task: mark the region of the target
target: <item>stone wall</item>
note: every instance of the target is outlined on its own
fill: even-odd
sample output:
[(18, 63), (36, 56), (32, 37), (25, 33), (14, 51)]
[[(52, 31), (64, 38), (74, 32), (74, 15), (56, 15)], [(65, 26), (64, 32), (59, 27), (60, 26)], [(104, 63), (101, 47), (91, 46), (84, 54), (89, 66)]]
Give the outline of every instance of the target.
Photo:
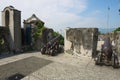
[(16, 49), (21, 49), (21, 11), (15, 10), (14, 11), (14, 42)]
[(119, 56), (120, 56), (120, 31), (114, 33), (114, 38), (115, 48)]
[(5, 40), (5, 36), (8, 35), (8, 28), (1, 26), (0, 27), (0, 55), (1, 53), (2, 52), (8, 50), (9, 45), (8, 44)]
[(98, 28), (68, 28), (67, 30), (66, 28), (65, 37), (65, 52), (75, 54), (81, 54), (86, 56), (90, 56), (94, 57), (96, 53), (97, 44), (98, 34)]

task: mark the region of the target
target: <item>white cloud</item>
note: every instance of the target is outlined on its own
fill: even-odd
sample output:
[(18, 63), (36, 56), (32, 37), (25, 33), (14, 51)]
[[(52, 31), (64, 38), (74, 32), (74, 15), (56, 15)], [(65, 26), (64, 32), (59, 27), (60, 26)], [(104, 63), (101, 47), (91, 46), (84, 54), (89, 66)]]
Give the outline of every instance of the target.
[(86, 2), (88, 1), (84, 0), (16, 0), (18, 1), (12, 0), (5, 0), (0, 2), (1, 5), (0, 10), (4, 10), (2, 9), (7, 6), (12, 5), (17, 9), (21, 10), (22, 12), (22, 22), (24, 18), (25, 19), (29, 17), (34, 13), (42, 20), (46, 23), (47, 23), (46, 25), (50, 26), (54, 26), (49, 24), (53, 24), (58, 25), (65, 23), (68, 23), (72, 21), (78, 17), (80, 17), (75, 14), (77, 12), (81, 13), (80, 12), (84, 11), (86, 7)]
[(52, 29), (58, 30), (62, 29), (62, 30), (66, 27), (84, 27), (88, 26), (91, 27), (91, 26), (95, 27), (100, 25), (98, 24), (100, 20), (95, 17), (94, 15), (99, 13), (99, 11), (96, 11), (92, 13), (93, 15), (86, 17), (82, 17), (81, 15), (77, 15), (83, 12), (87, 9), (87, 2), (89, 1), (85, 0), (16, 0), (18, 1), (14, 0), (4, 0), (0, 2), (1, 6), (0, 8), (1, 12), (6, 6), (12, 5), (17, 9), (22, 11), (21, 14), (22, 12), (21, 17), (22, 15), (22, 21), (20, 22), (23, 22), (23, 19), (26, 19), (30, 17), (33, 13), (37, 15), (40, 19), (44, 21), (46, 26), (49, 27), (54, 28)]

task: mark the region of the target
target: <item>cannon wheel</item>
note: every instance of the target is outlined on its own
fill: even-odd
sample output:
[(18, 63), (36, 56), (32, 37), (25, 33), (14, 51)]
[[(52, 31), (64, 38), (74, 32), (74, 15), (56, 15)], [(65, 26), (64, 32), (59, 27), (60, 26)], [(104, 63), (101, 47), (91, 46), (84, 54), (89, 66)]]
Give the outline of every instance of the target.
[(113, 53), (112, 56), (112, 67), (114, 68), (118, 68), (119, 66), (119, 61), (118, 57), (116, 53)]
[(46, 48), (44, 46), (41, 50), (41, 53), (44, 54), (45, 54)]
[(102, 65), (101, 62), (101, 57), (102, 57), (100, 53), (96, 56), (95, 61), (95, 65)]

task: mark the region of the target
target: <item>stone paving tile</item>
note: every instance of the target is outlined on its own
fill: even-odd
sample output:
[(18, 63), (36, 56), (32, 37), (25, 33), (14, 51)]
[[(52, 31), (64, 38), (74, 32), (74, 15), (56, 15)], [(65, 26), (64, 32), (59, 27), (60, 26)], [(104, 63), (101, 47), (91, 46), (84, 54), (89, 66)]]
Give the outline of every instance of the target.
[(44, 58), (39, 58), (32, 56), (27, 58), (26, 58), (16, 61), (3, 65), (0, 66), (0, 80), (4, 80), (9, 77), (17, 73), (22, 74), (24, 76), (26, 76), (31, 73), (47, 65), (53, 61), (42, 59)]
[(98, 66), (94, 65), (94, 60), (89, 57), (85, 57), (81, 56), (78, 57), (73, 55), (72, 56), (67, 54), (61, 54), (57, 56), (53, 57), (45, 55), (41, 55), (40, 52), (35, 52), (37, 53), (24, 54), (8, 58), (0, 60), (0, 63), (3, 62), (9, 63), (9, 59), (10, 60), (11, 60), (10, 62), (15, 62), (13, 61), (24, 59), (26, 56), (26, 58), (32, 56), (34, 56), (40, 58), (44, 58), (42, 59), (53, 61), (53, 62), (41, 68), (40, 68), (36, 71), (35, 71), (32, 73), (28, 75), (24, 78), (21, 80), (120, 80), (120, 69), (114, 69), (110, 66)]
[(12, 62), (26, 58), (32, 56), (29, 54), (20, 54), (22, 55), (17, 55), (5, 58), (0, 59), (0, 65), (4, 65)]
[[(53, 57), (39, 56), (38, 56), (39, 54), (36, 55), (39, 57), (43, 57), (54, 61), (54, 63), (48, 65), (42, 68), (36, 72), (30, 75), (34, 75), (39, 78), (40, 78), (40, 80), (120, 80), (120, 76), (119, 78), (120, 73), (120, 69), (114, 69), (110, 66), (97, 66), (94, 64), (94, 60), (90, 58), (86, 57), (75, 57), (67, 55), (67, 56), (63, 54), (62, 56)], [(41, 79), (42, 77), (44, 79)]]
[[(105, 68), (107, 67), (102, 67), (104, 68), (103, 71), (101, 66), (101, 69), (96, 70), (94, 69), (84, 68), (80, 68), (76, 66), (66, 64), (58, 63), (54, 63), (56, 62), (52, 63), (44, 67), (33, 73), (28, 76), (32, 77), (30, 76), (35, 75), (33, 76), (40, 80), (119, 80), (119, 77), (120, 71), (119, 74), (114, 71), (110, 69), (106, 69), (108, 70), (108, 72), (104, 70), (106, 70)], [(23, 78), (25, 79), (21, 79), (24, 80), (30, 80), (27, 78)], [(34, 78), (33, 80), (35, 80)]]

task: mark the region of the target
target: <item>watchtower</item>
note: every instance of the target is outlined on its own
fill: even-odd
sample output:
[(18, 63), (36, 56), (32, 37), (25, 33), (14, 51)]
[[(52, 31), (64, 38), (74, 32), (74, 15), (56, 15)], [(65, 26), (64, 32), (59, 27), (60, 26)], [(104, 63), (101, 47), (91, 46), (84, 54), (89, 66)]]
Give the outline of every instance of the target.
[(15, 49), (21, 49), (21, 11), (20, 11), (16, 9), (12, 6), (7, 6), (9, 7), (5, 7), (2, 12), (2, 26), (7, 27), (9, 28), (10, 36), (11, 36), (11, 40), (9, 42), (11, 46)]

